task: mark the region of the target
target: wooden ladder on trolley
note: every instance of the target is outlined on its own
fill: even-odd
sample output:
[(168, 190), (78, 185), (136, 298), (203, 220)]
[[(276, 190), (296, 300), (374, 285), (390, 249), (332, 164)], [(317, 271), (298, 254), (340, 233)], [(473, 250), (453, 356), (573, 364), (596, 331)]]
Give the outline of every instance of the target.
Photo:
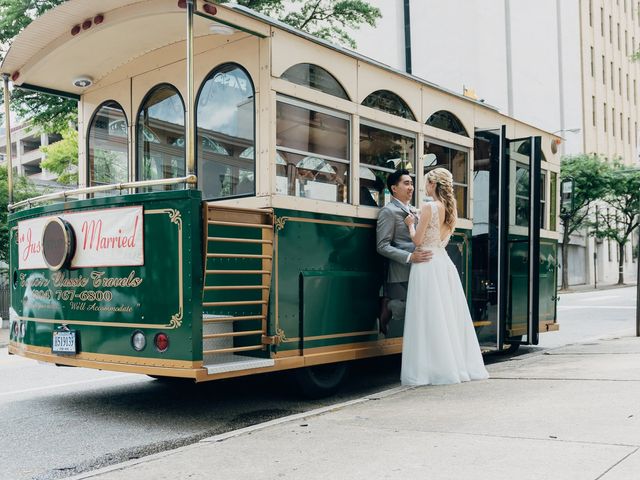
[[(267, 319), (273, 261), (274, 215), (271, 209), (251, 209), (217, 205), (213, 203), (205, 203), (205, 233), (206, 249), (203, 294), (203, 363), (211, 373), (270, 366), (275, 363), (267, 355), (253, 352), (266, 350), (266, 346), (275, 342), (275, 338), (267, 336)], [(244, 351), (254, 353), (243, 356)]]

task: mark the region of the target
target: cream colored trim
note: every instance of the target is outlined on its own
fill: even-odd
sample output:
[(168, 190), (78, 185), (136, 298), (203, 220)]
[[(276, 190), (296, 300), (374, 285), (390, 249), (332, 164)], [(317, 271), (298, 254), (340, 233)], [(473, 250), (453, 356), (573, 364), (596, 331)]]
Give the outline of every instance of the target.
[(427, 125), (422, 125), (421, 131), (425, 137), (425, 141), (432, 141), (449, 147), (458, 148), (465, 151), (474, 147), (473, 142), (474, 142), (473, 138), (467, 137), (434, 127)]
[(299, 85), (277, 77), (271, 77), (271, 86), (273, 90), (280, 94), (308, 102), (312, 104), (329, 108), (349, 114), (357, 114), (357, 104), (347, 100), (316, 90)]
[(10, 353), (50, 363), (79, 366), (103, 369), (116, 369), (114, 368), (107, 368), (103, 365), (109, 364), (120, 367), (126, 365), (140, 369), (140, 373), (149, 373), (141, 370), (144, 368), (155, 367), (177, 369), (192, 369), (202, 367), (202, 362), (152, 358), (148, 357), (140, 357), (82, 352), (75, 355), (59, 355), (51, 354), (51, 348), (26, 345), (11, 341), (9, 348)]
[(413, 134), (418, 134), (421, 130), (421, 126), (420, 122), (407, 119), (379, 110), (361, 105), (357, 105), (357, 114), (361, 117), (361, 121), (365, 122), (367, 121), (376, 123), (381, 127), (388, 126), (400, 129)]
[[(344, 338), (360, 336), (375, 335), (379, 334), (378, 330), (371, 330), (369, 331), (352, 332), (337, 334), (333, 334), (316, 336), (304, 337), (303, 340), (304, 342), (321, 340), (339, 338)], [(298, 337), (294, 338), (288, 338), (282, 343), (292, 343), (299, 342), (301, 339)]]

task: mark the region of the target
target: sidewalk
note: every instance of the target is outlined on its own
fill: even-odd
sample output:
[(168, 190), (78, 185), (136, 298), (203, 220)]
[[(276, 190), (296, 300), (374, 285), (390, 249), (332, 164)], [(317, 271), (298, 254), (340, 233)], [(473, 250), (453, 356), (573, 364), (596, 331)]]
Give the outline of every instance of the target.
[(0, 348), (3, 348), (8, 346), (9, 340), (9, 329), (7, 328), (0, 328)]
[(269, 422), (207, 439), (196, 444), (73, 477), (79, 479), (121, 480), (128, 479), (271, 479), (278, 478), (301, 479), (497, 479), (573, 479), (630, 480), (640, 477), (640, 338), (622, 337), (529, 354), (488, 366), (492, 379), (450, 386), (401, 388), (312, 412)]

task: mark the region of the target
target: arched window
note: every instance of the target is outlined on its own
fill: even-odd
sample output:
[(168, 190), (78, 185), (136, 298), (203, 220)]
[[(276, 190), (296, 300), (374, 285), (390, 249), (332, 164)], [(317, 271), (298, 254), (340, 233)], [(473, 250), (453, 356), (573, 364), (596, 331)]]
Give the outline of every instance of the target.
[(128, 126), (125, 114), (121, 106), (116, 101), (108, 101), (100, 105), (94, 114), (89, 127), (87, 138), (88, 168), (88, 185), (92, 186), (126, 182), (128, 178)]
[(296, 84), (324, 92), (331, 95), (348, 100), (350, 99), (343, 87), (333, 75), (323, 68), (314, 64), (302, 63), (293, 66), (288, 69), (282, 74), (282, 78)]
[(436, 112), (429, 117), (425, 123), (427, 125), (468, 137), (469, 136), (461, 121), (454, 115), (450, 112), (443, 110)]
[(211, 72), (202, 86), (197, 98), (197, 145), (198, 175), (204, 198), (220, 198), (241, 195), (255, 194), (255, 122), (254, 89), (251, 79), (243, 68), (235, 64), (224, 64)]
[(362, 103), (362, 105), (389, 113), (400, 117), (412, 120), (416, 120), (411, 110), (404, 100), (396, 94), (387, 90), (378, 90), (367, 96)]
[(144, 99), (138, 115), (137, 130), (137, 167), (139, 180), (148, 180), (181, 177), (185, 175), (185, 150), (184, 139), (185, 111), (184, 104), (176, 88), (167, 84), (162, 84), (153, 88)]

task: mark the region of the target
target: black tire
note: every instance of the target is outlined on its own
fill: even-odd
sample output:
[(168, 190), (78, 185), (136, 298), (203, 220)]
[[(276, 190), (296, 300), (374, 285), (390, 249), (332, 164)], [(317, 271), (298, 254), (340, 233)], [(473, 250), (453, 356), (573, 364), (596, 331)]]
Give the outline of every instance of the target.
[(513, 337), (513, 340), (516, 340), (517, 342), (512, 343), (504, 350), (503, 350), (505, 354), (510, 355), (516, 354), (520, 347), (520, 343), (519, 342), (522, 338), (522, 336), (516, 336), (518, 337)]
[(349, 363), (334, 363), (297, 369), (293, 373), (298, 387), (300, 391), (305, 397), (315, 399), (330, 396), (336, 392), (347, 378), (350, 367)]
[(194, 380), (189, 378), (175, 377), (166, 376), (150, 375), (146, 375), (149, 377), (155, 379), (159, 383), (169, 385), (184, 385), (195, 384)]

